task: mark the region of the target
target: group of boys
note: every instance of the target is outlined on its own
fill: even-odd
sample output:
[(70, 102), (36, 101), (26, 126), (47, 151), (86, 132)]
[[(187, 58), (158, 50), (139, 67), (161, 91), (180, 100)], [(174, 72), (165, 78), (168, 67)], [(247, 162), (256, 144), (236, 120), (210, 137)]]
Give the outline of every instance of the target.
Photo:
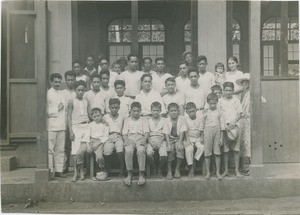
[[(165, 72), (165, 63), (163, 58), (156, 58), (156, 71), (151, 70), (152, 58), (143, 58), (143, 71), (137, 71), (138, 57), (133, 54), (129, 54), (127, 70), (119, 74), (105, 67), (98, 70), (90, 69), (90, 75), (86, 75), (88, 79), (82, 79), (83, 71), (74, 69), (65, 73), (66, 89), (60, 91), (62, 76), (56, 72), (50, 75), (51, 88), (48, 93), (49, 168), (58, 177), (66, 177), (63, 173), (68, 171), (70, 155), (74, 155), (74, 175), (72, 180), (84, 179), (83, 165), (85, 153), (94, 153), (101, 172), (109, 172), (113, 159), (113, 151), (115, 150), (119, 158), (120, 170), (120, 176), (124, 176), (125, 166), (129, 175), (123, 180), (126, 185), (130, 186), (132, 182), (133, 157), (136, 152), (139, 172), (138, 186), (145, 184), (145, 171), (149, 177), (162, 177), (162, 169), (167, 164), (167, 179), (177, 178), (181, 177), (180, 168), (183, 160), (186, 159), (189, 177), (194, 177), (195, 164), (204, 154), (206, 170), (205, 178), (210, 179), (210, 166), (212, 153), (214, 154), (216, 167), (216, 175), (219, 180), (228, 174), (228, 153), (231, 148), (234, 152), (236, 176), (241, 176), (238, 169), (239, 149), (239, 139), (235, 132), (241, 113), (241, 105), (238, 99), (233, 95), (234, 89), (233, 83), (227, 82), (222, 86), (216, 83), (216, 75), (206, 70), (207, 60), (205, 56), (198, 56), (198, 68), (189, 67), (186, 62), (182, 62), (179, 66), (181, 76), (175, 77)], [(220, 155), (224, 152), (224, 173), (220, 173), (221, 160)], [(172, 174), (172, 163), (176, 159), (175, 175)], [(91, 89), (86, 91), (89, 84)], [(113, 76), (114, 82), (110, 83)], [(74, 63), (74, 67), (79, 63)]]

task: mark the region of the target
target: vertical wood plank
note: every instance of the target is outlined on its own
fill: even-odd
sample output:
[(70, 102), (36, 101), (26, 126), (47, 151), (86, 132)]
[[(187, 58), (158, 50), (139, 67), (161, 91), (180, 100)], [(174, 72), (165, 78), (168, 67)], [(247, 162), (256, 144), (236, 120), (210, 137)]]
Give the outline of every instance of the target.
[(232, 38), (233, 34), (232, 30), (233, 16), (233, 2), (230, 0), (228, 1), (226, 1), (226, 42), (227, 46), (226, 51), (227, 49), (226, 56), (227, 54), (226, 59), (228, 59), (228, 57), (233, 55)]
[(193, 66), (196, 66), (197, 64), (196, 58), (198, 57), (198, 1), (191, 1), (191, 28), (192, 32), (191, 39), (191, 46), (192, 56), (194, 57)]

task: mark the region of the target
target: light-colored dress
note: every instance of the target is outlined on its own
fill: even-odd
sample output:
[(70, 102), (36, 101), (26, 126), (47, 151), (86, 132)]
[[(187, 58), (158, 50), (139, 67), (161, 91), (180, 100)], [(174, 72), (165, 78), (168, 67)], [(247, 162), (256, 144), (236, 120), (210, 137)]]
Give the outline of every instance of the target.
[(243, 111), (240, 125), (241, 127), (241, 144), (240, 153), (242, 157), (251, 157), (251, 149), (250, 122), (250, 91), (248, 90), (244, 95), (242, 101), (242, 109)]

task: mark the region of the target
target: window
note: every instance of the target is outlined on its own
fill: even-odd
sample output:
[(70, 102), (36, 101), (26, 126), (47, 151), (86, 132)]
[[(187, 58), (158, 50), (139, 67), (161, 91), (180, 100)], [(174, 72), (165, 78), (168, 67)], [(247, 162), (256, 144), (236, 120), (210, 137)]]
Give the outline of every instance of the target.
[(235, 20), (233, 20), (232, 25), (232, 44), (233, 56), (237, 57), (237, 58), (240, 62), (240, 46), (241, 36), (241, 32), (239, 23)]
[[(281, 71), (280, 58), (280, 53), (281, 27), (280, 18), (276, 17), (271, 17), (267, 21), (263, 23), (262, 30), (262, 49), (263, 53), (262, 54), (263, 76), (283, 76), (283, 72)], [(288, 63), (288, 69), (287, 76), (299, 76), (299, 49), (298, 47), (299, 43), (299, 39), (298, 18), (290, 17), (288, 21), (288, 53), (287, 57)]]
[[(163, 57), (164, 55), (165, 30), (164, 26), (162, 22), (156, 19), (139, 19), (138, 32), (138, 39), (140, 50), (142, 57), (151, 57), (153, 60), (157, 57)], [(108, 33), (109, 51), (110, 62), (114, 62), (121, 57), (126, 57), (131, 51), (131, 44), (132, 40), (131, 35), (132, 27), (130, 19), (119, 19), (113, 21), (110, 25), (108, 29)]]
[(191, 34), (192, 36), (191, 27), (191, 20), (189, 20), (186, 24), (184, 28), (184, 37), (185, 47), (185, 51), (191, 51)]

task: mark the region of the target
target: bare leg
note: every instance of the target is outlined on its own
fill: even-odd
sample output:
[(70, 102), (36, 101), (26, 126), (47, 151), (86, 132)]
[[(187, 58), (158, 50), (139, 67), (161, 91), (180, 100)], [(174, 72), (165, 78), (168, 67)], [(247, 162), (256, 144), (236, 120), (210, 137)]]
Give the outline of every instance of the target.
[(124, 176), (125, 162), (124, 158), (124, 154), (121, 152), (119, 152), (118, 154), (117, 152), (120, 164), (120, 172), (119, 177), (123, 178)]
[(75, 155), (74, 157), (74, 175), (72, 179), (73, 183), (74, 182), (77, 180), (78, 174), (78, 170), (77, 159)]
[(83, 180), (84, 180), (84, 173), (83, 164), (79, 164), (78, 166), (80, 178), (78, 179)]
[(154, 164), (155, 166), (154, 161), (153, 155), (147, 155), (147, 178), (154, 178)]
[(213, 157), (215, 157), (216, 171), (217, 178), (220, 180), (222, 179), (222, 176), (220, 174), (220, 165), (221, 161), (220, 163), (221, 158), (220, 160), (220, 155), (216, 155)]
[(140, 186), (144, 185), (146, 181), (144, 175), (144, 171), (140, 171), (139, 174), (138, 185)]
[(171, 167), (172, 163), (173, 162), (168, 160), (167, 163), (167, 179), (170, 180), (173, 178), (172, 173)]
[(163, 157), (165, 156), (161, 157), (160, 156), (159, 161), (158, 170), (157, 177), (160, 178), (162, 177), (162, 167), (165, 166), (165, 165), (167, 161), (167, 157)]
[(206, 156), (208, 157), (205, 157), (206, 170), (206, 174), (204, 178), (207, 180), (211, 179), (210, 178), (210, 170), (211, 156)]
[(240, 152), (234, 151), (234, 155), (235, 167), (236, 177), (242, 177), (242, 176), (239, 171), (239, 162), (240, 158), (239, 153)]
[(227, 152), (225, 153), (224, 154), (224, 173), (222, 174), (222, 178), (223, 177), (227, 176), (228, 172), (228, 154), (230, 153)]
[(194, 176), (194, 171), (196, 163), (196, 161), (194, 158), (193, 164), (189, 166), (189, 172), (188, 177), (193, 178)]
[(128, 175), (124, 180), (125, 185), (130, 186), (131, 186), (132, 175), (132, 171), (130, 170), (128, 170)]
[(174, 178), (180, 178), (181, 176), (180, 171), (180, 167), (183, 159), (179, 158), (177, 158), (177, 161), (175, 171)]

